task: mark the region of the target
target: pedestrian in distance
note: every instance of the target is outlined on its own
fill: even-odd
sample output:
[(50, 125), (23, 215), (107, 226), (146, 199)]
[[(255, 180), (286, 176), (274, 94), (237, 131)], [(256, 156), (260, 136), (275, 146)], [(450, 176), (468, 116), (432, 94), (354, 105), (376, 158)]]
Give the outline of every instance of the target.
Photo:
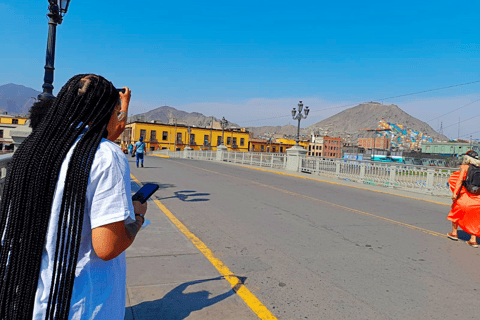
[(136, 166), (138, 169), (139, 165), (139, 163), (140, 161), (141, 167), (144, 167), (144, 159), (145, 147), (145, 143), (143, 137), (140, 137), (139, 141), (135, 144), (133, 151), (133, 152), (136, 156)]
[(127, 87), (122, 94), (105, 78), (90, 73), (73, 77), (64, 85), (40, 122), (15, 153), (8, 170), (0, 204), (0, 230), (1, 236), (0, 257), (0, 319), (125, 319), (126, 258), (124, 252), (134, 240), (145, 219), (147, 205), (132, 201), (131, 194), (129, 165), (126, 156), (114, 142), (125, 128), (127, 114), (131, 93)]
[(471, 237), (467, 244), (475, 248), (479, 248), (475, 237), (480, 236), (480, 161), (477, 152), (470, 150), (465, 154), (460, 170), (452, 174), (449, 180), (450, 187), (453, 193), (451, 210), (447, 218), (452, 224), (452, 232), (446, 235), (451, 239), (457, 241), (458, 237), (457, 229), (459, 225), (463, 230), (471, 235)]
[(128, 147), (128, 151), (130, 155), (131, 155), (133, 151), (133, 147), (134, 148), (132, 144), (130, 143)]

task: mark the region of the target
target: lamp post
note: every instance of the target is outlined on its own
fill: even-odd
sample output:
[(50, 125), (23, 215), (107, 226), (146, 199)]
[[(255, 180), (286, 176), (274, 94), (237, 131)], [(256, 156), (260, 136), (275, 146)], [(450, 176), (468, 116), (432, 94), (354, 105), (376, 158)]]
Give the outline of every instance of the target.
[(301, 119), (306, 119), (310, 110), (308, 106), (306, 106), (304, 110), (304, 114), (302, 114), (303, 105), (302, 101), (299, 101), (298, 106), (298, 115), (296, 109), (297, 108), (293, 108), (292, 113), (293, 120), (298, 120), (298, 127), (297, 132), (296, 145), (294, 146), (299, 146), (300, 136), (300, 123)]
[(46, 15), (50, 18), (49, 23), (49, 30), (47, 44), (46, 57), (45, 72), (44, 77), (43, 92), (38, 97), (39, 101), (48, 98), (54, 98), (53, 94), (54, 64), (55, 52), (56, 30), (57, 24), (61, 24), (64, 16), (67, 12), (70, 0), (49, 0), (49, 13)]
[(222, 144), (220, 145), (224, 145), (224, 131), (228, 124), (228, 121), (223, 117), (221, 121), (220, 122), (222, 130)]
[(189, 151), (193, 149), (190, 147), (192, 143), (191, 134), (191, 129), (190, 125), (187, 129), (188, 134), (187, 141), (187, 146), (183, 149), (187, 151)]

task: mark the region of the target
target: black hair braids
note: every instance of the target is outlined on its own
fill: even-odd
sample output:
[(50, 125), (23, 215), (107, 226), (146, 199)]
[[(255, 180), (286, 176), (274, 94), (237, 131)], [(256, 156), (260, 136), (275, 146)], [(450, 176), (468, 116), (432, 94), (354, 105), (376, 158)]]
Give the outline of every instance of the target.
[(78, 139), (68, 165), (56, 236), (56, 247), (50, 294), (47, 308), (46, 319), (68, 319), (71, 298), (81, 238), (88, 180), (95, 153), (103, 137), (105, 137), (108, 123), (119, 99), (118, 92), (112, 84), (101, 76), (83, 74), (72, 77), (64, 86), (38, 126), (16, 151), (9, 166), (0, 204), (0, 319), (31, 319), (41, 264), (43, 248), (45, 244), (55, 190), (62, 164), (67, 154)]

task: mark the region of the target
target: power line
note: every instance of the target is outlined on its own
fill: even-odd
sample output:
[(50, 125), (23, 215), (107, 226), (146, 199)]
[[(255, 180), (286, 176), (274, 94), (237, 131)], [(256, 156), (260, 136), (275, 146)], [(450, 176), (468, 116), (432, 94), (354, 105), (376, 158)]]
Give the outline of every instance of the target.
[(440, 118), (444, 116), (452, 113), (456, 111), (472, 104), (476, 102), (480, 101), (480, 99), (476, 99), (478, 100), (475, 100), (467, 104), (460, 107), (449, 112), (432, 119), (431, 119), (425, 122), (427, 122), (427, 123)]
[(465, 83), (447, 86), (445, 87), (431, 89), (417, 92), (413, 93), (406, 94), (395, 96), (390, 97), (381, 99), (377, 99), (380, 100), (385, 100), (390, 99), (407, 96), (424, 93), (441, 90), (450, 88), (462, 86), (471, 84), (478, 83), (480, 82), (480, 80), (479, 80), (477, 81), (476, 81)]
[(480, 131), (476, 131), (474, 132), (470, 132), (472, 133), (465, 134), (459, 137), (463, 137), (475, 134), (476, 133), (480, 133)]
[(443, 127), (443, 129), (451, 127), (467, 121), (475, 118), (479, 117), (480, 115), (476, 115), (476, 116), (469, 118), (466, 119), (462, 121), (452, 124), (448, 126)]
[[(410, 96), (430, 92), (442, 90), (456, 87), (468, 85), (478, 83), (480, 83), (480, 80), (471, 82), (458, 84), (437, 88), (431, 89), (415, 92), (388, 97), (385, 98), (375, 99), (376, 101), (380, 101), (392, 99), (396, 98)], [(361, 102), (354, 103), (338, 106), (324, 108), (311, 111), (310, 113), (313, 113), (328, 110), (340, 108), (344, 108), (354, 106), (363, 103)], [(248, 123), (268, 120), (284, 118), (289, 118), (291, 115), (287, 115), (283, 116), (273, 117), (268, 118), (251, 120), (242, 122), (239, 123)], [(466, 105), (452, 111), (453, 112), (468, 105), (480, 100), (480, 98)], [(440, 118), (438, 117), (427, 121), (427, 122)], [(446, 113), (448, 114), (452, 112)], [(445, 115), (439, 116), (441, 117)]]

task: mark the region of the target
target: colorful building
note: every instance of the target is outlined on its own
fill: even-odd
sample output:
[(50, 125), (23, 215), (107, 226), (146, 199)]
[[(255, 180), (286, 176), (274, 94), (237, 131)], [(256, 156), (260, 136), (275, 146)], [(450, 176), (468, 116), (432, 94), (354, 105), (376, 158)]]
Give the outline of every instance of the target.
[[(166, 150), (175, 151), (181, 151), (188, 147), (194, 150), (217, 150), (217, 146), (221, 144), (222, 138), (222, 130), (211, 128), (203, 128), (178, 124), (168, 124), (152, 122), (132, 122), (127, 125), (118, 142), (122, 148), (126, 148), (129, 144), (133, 144), (138, 141), (142, 135), (146, 144), (146, 151)], [(225, 145), (229, 151), (248, 151), (249, 141), (249, 134), (247, 130), (243, 129), (224, 129), (224, 136)]]

